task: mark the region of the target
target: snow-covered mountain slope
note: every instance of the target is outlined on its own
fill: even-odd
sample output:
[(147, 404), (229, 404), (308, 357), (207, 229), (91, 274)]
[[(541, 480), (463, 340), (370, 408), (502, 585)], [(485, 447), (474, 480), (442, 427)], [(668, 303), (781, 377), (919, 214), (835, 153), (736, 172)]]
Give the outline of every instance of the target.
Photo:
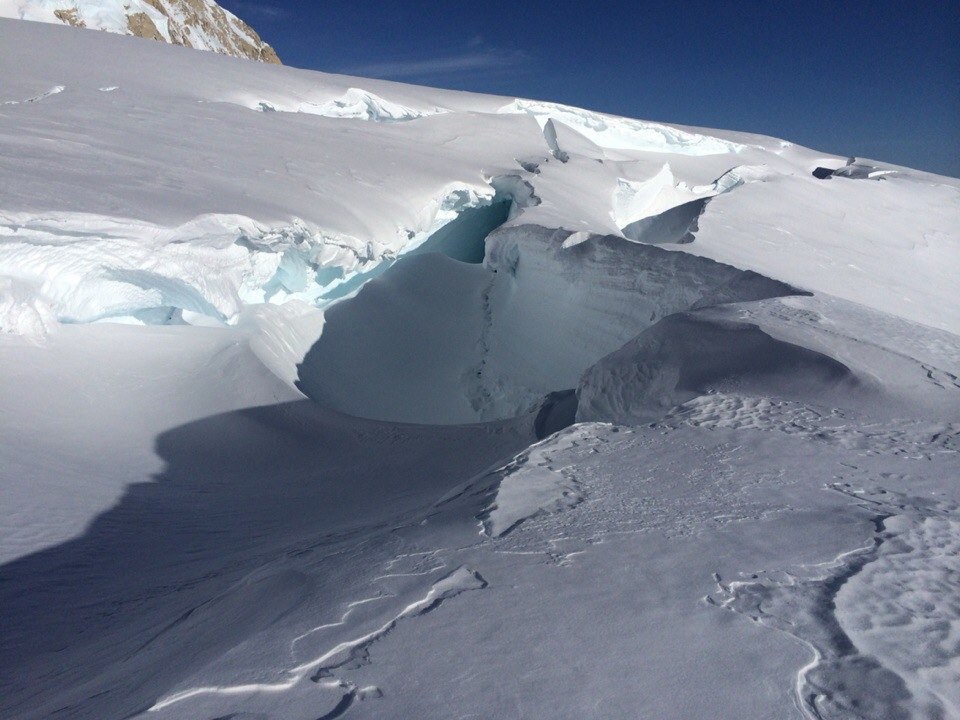
[(296, 70), (43, 24), (0, 19), (0, 634), (0, 718), (333, 718), (344, 717), (960, 718), (958, 536), (960, 521), (960, 181), (868, 160), (832, 156), (769, 137), (633, 120), (539, 101), (468, 94)]
[(251, 27), (212, 0), (0, 0), (0, 16), (47, 23), (61, 23), (66, 25), (146, 38), (197, 49), (270, 63), (281, 63), (276, 53)]
[[(247, 304), (292, 298), (319, 303), (345, 281), (421, 243), (463, 210), (504, 200), (516, 206), (505, 226), (532, 225), (619, 236), (648, 243), (677, 242), (668, 218), (657, 225), (651, 219), (687, 202), (702, 202), (695, 241), (682, 249), (811, 290), (826, 292), (944, 329), (960, 330), (960, 308), (938, 300), (954, 282), (959, 182), (895, 168), (881, 180), (817, 179), (811, 173), (817, 166), (843, 167), (847, 161), (760, 136), (673, 128), (555, 106), (553, 119), (516, 101), (261, 66), (234, 65), (219, 59), (24, 23), (3, 23), (2, 67), (15, 69), (2, 88), (7, 177), (20, 178), (5, 188), (0, 230), (5, 236), (0, 272), (34, 287), (39, 310), (69, 322), (138, 315), (165, 307), (232, 323)], [(101, 68), (97, 73), (61, 62), (64, 45)], [(137, 57), (128, 64), (107, 61), (119, 52)], [(146, 64), (164, 67), (164, 73), (142, 73)]]

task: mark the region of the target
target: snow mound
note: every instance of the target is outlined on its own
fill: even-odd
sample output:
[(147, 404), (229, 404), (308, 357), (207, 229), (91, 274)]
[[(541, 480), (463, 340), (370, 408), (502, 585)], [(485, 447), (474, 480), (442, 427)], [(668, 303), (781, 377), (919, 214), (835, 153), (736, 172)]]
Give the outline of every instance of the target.
[[(299, 105), (298, 112), (336, 118), (358, 119), (379, 122), (401, 122), (441, 113), (447, 111), (436, 107), (430, 109), (420, 110), (387, 100), (373, 93), (357, 88), (351, 88), (340, 98), (327, 101), (319, 104), (306, 102)], [(261, 103), (261, 109), (275, 109), (265, 103)]]
[(646, 423), (660, 419), (672, 408), (709, 392), (735, 388), (741, 393), (792, 398), (826, 396), (841, 389), (851, 391), (860, 385), (850, 370), (838, 361), (809, 349), (774, 339), (752, 324), (700, 318), (694, 313), (680, 313), (664, 319), (586, 371), (578, 388), (578, 421), (605, 421), (626, 424)]
[(0, 16), (39, 22), (54, 23), (152, 39), (172, 44), (271, 63), (280, 63), (275, 51), (260, 38), (252, 28), (212, 0), (0, 0)]
[[(730, 141), (690, 132), (661, 124), (607, 115), (574, 107), (553, 103), (522, 99), (517, 99), (499, 109), (500, 113), (526, 113), (534, 116), (545, 131), (548, 123), (561, 123), (575, 130), (602, 148), (632, 150), (702, 156), (740, 152), (745, 146)], [(556, 154), (559, 150), (556, 146), (556, 131), (551, 127), (552, 148)]]
[(561, 511), (579, 504), (584, 498), (584, 493), (576, 477), (554, 461), (555, 457), (580, 444), (593, 442), (595, 428), (587, 423), (560, 432), (530, 447), (499, 472), (501, 478), (496, 490), (495, 497), (480, 516), (482, 532), (490, 537), (499, 537), (507, 534), (523, 522), (537, 516)]
[(659, 172), (647, 180), (636, 181), (620, 178), (614, 192), (612, 217), (624, 236), (632, 240), (654, 244), (686, 243), (691, 241), (698, 228), (697, 221), (712, 198), (734, 190), (747, 183), (762, 180), (767, 174), (766, 168), (756, 166), (738, 166), (728, 171), (711, 184), (691, 187), (681, 180), (676, 180), (669, 164), (665, 163)]
[(0, 333), (8, 333), (38, 340), (55, 330), (58, 324), (53, 310), (39, 298), (35, 287), (12, 278), (0, 277)]

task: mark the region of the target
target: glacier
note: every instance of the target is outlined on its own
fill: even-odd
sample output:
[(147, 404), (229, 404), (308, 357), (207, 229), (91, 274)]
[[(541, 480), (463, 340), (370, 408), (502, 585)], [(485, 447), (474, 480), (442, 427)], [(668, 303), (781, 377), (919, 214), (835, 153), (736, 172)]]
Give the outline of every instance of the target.
[(549, 102), (448, 91), (249, 62), (108, 33), (0, 18), (0, 677), (0, 718), (108, 718), (556, 717), (945, 718), (960, 716), (956, 539), (960, 464), (960, 181), (865, 158), (840, 157), (761, 135), (623, 118)]

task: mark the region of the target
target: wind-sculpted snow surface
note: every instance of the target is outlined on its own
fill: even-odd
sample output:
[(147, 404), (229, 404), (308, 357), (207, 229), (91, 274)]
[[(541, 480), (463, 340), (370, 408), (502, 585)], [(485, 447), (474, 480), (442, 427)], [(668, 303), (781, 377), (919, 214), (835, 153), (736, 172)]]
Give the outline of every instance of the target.
[(843, 483), (834, 489), (858, 500), (873, 513), (877, 531), (868, 545), (845, 553), (824, 564), (756, 575), (749, 579), (726, 582), (717, 577), (719, 592), (707, 597), (708, 602), (750, 617), (755, 622), (786, 632), (811, 646), (816, 658), (801, 670), (797, 681), (798, 699), (809, 718), (940, 718), (960, 715), (960, 671), (955, 637), (960, 629), (960, 521), (954, 504), (904, 496), (877, 488), (867, 493)]
[(573, 507), (583, 500), (583, 494), (576, 477), (563, 467), (555, 464), (552, 458), (582, 443), (591, 441), (596, 429), (588, 426), (581, 426), (576, 429), (554, 435), (531, 447), (498, 472), (502, 475), (497, 486), (495, 498), (480, 516), (484, 533), (494, 537), (503, 536), (529, 518)]
[(294, 109), (289, 110), (262, 100), (255, 108), (263, 112), (279, 111), (304, 113), (334, 118), (357, 119), (378, 122), (401, 122), (439, 113), (445, 111), (439, 108), (420, 110), (395, 103), (359, 88), (350, 88), (342, 97), (321, 103), (303, 102)]
[(503, 113), (526, 113), (534, 116), (543, 127), (549, 121), (562, 123), (582, 134), (600, 147), (648, 152), (659, 152), (689, 155), (707, 155), (735, 153), (743, 149), (742, 145), (717, 138), (698, 134), (665, 125), (606, 115), (574, 107), (552, 103), (518, 99), (499, 109)]
[[(178, 717), (179, 709), (185, 701), (192, 701), (195, 709), (197, 698), (225, 696), (266, 694), (291, 690), (303, 680), (308, 679), (325, 689), (342, 692), (341, 697), (322, 718), (334, 719), (345, 713), (355, 701), (383, 696), (375, 685), (361, 688), (352, 683), (334, 677), (335, 671), (365, 663), (371, 646), (384, 638), (402, 622), (432, 612), (447, 600), (467, 591), (484, 589), (488, 584), (479, 574), (464, 567), (460, 567), (438, 579), (421, 598), (415, 599), (384, 623), (359, 637), (343, 641), (325, 651), (322, 655), (287, 671), (285, 679), (277, 683), (262, 683), (234, 686), (196, 687), (174, 693), (161, 699), (148, 710), (153, 714), (167, 712), (156, 717)], [(372, 597), (351, 604), (339, 625), (345, 625), (355, 606), (378, 601), (383, 598)], [(294, 647), (307, 644), (304, 640), (323, 628), (315, 628), (294, 639)]]
[[(720, 392), (710, 392), (675, 407), (662, 418), (663, 425), (673, 427), (684, 425), (708, 429), (756, 430), (794, 435), (819, 443), (828, 443), (872, 455), (895, 455), (911, 459), (928, 460), (938, 454), (960, 452), (960, 423), (947, 421), (927, 421), (919, 420), (894, 424), (878, 422), (874, 423), (850, 424), (843, 410), (832, 408), (826, 411), (797, 402), (759, 395), (736, 395)], [(584, 404), (582, 413), (588, 417), (592, 414), (589, 406)]]
[(537, 101), (469, 94), (296, 70), (47, 24), (0, 20), (0, 673), (0, 719), (334, 720), (338, 718), (524, 717), (587, 720), (618, 718), (949, 718), (958, 716), (960, 475), (960, 181), (869, 160), (833, 156), (755, 134), (668, 126)]
[(588, 421), (601, 420), (628, 424), (656, 421), (672, 408), (700, 396), (732, 387), (747, 395), (817, 399), (841, 394), (848, 399), (857, 392), (859, 383), (847, 367), (833, 359), (802, 347), (775, 340), (755, 326), (744, 323), (701, 320), (693, 313), (670, 315), (586, 371), (578, 389), (578, 419)]

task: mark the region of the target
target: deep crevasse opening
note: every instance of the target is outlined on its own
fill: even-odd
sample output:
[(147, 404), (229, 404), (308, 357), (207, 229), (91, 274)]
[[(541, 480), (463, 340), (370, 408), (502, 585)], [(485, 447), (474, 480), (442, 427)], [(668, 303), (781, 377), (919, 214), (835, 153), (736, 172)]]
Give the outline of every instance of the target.
[[(455, 218), (432, 233), (419, 245), (401, 254), (400, 258), (433, 253), (437, 253), (468, 264), (481, 264), (484, 256), (484, 239), (492, 231), (507, 221), (513, 207), (513, 200), (509, 197), (500, 198), (496, 195), (488, 205), (467, 206), (458, 212)], [(368, 271), (360, 272), (333, 285), (319, 295), (318, 302), (323, 304), (346, 297), (371, 280), (382, 275), (392, 267), (398, 258), (385, 258)], [(333, 269), (333, 277), (338, 276), (337, 270)]]
[(403, 258), (389, 272), (367, 284), (352, 298), (328, 309), (323, 333), (298, 367), (298, 388), (320, 403), (349, 414), (389, 421), (441, 424), (464, 423), (510, 417), (534, 410), (547, 394), (576, 387), (583, 371), (664, 317), (683, 310), (797, 293), (785, 284), (700, 257), (633, 242), (614, 236), (595, 236), (564, 248), (570, 232), (533, 226), (507, 226), (487, 237), (484, 265), (469, 264), (435, 253)]
[[(386, 250), (376, 255), (345, 263), (340, 252), (326, 258), (308, 243), (295, 244), (284, 250), (275, 274), (267, 283), (253, 289), (244, 300), (251, 304), (261, 302), (282, 303), (290, 299), (302, 300), (319, 307), (326, 307), (354, 293), (369, 281), (382, 275), (400, 258), (437, 252), (463, 262), (482, 263), (485, 236), (525, 208), (539, 203), (532, 186), (516, 174), (490, 178), (488, 194), (465, 186), (448, 189), (434, 204), (427, 227), (419, 231), (400, 229), (404, 238), (398, 250)], [(240, 242), (254, 250), (261, 249), (256, 239), (241, 238)]]
[(296, 219), (284, 227), (268, 227), (248, 217), (236, 215), (204, 215), (172, 229), (129, 218), (113, 218), (74, 213), (52, 214), (40, 217), (26, 214), (0, 215), (0, 280), (0, 332), (44, 334), (60, 323), (121, 322), (144, 324), (233, 324), (248, 307), (265, 303), (280, 304), (295, 300), (323, 308), (351, 294), (405, 255), (440, 252), (465, 262), (482, 262), (484, 237), (521, 208), (539, 202), (529, 184), (516, 175), (491, 178), (488, 188), (455, 184), (422, 209), (416, 229), (398, 227), (395, 236), (367, 242), (327, 233)]

